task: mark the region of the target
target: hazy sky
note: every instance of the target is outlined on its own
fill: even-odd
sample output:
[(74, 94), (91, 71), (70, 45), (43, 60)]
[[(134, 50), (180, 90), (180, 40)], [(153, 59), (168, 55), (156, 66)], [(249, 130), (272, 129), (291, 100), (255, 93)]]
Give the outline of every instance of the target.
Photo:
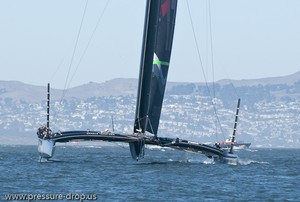
[[(110, 0), (107, 4), (107, 0), (89, 0), (73, 62), (71, 60), (86, 3), (86, 0), (0, 0), (0, 80), (16, 80), (31, 84), (45, 86), (49, 81), (54, 88), (64, 88), (68, 73), (71, 80), (70, 87), (90, 82), (102, 82), (115, 78), (138, 78), (145, 8), (145, 0)], [(200, 82), (204, 81), (202, 70), (198, 55), (188, 10), (189, 5), (199, 50), (207, 79), (211, 81), (213, 77), (211, 65), (213, 60), (215, 80), (224, 79), (246, 79), (288, 75), (300, 71), (300, 0), (210, 0), (213, 59), (211, 53), (209, 25), (209, 0), (188, 0), (179, 0), (178, 6), (174, 40), (168, 81)], [(92, 38), (91, 36), (95, 27), (97, 28)], [(84, 51), (90, 39), (90, 43), (86, 51)], [(106, 4), (106, 10), (100, 19)]]

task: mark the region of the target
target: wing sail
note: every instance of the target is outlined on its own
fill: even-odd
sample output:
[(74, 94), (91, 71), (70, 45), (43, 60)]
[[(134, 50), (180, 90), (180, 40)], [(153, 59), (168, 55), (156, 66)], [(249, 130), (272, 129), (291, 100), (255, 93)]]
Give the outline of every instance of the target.
[(177, 0), (148, 0), (147, 3), (143, 42), (140, 70), (139, 83), (134, 131), (135, 133), (140, 132), (144, 133), (147, 131), (157, 136), (157, 134), (162, 106), (165, 90), (171, 54), (173, 39), (175, 24), (177, 4)]

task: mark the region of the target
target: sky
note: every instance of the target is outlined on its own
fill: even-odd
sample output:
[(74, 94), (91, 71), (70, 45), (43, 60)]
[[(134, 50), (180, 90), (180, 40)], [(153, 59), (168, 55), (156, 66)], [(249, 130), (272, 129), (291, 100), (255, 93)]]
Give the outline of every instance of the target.
[[(142, 43), (143, 27), (145, 12), (145, 0), (71, 0), (0, 0), (0, 80), (9, 81), (13, 80), (35, 85), (45, 86), (50, 82), (52, 87), (62, 89), (66, 87), (72, 87), (92, 82), (100, 83), (116, 78), (138, 78)], [(169, 72), (168, 81), (189, 82), (195, 82), (214, 81), (222, 79), (252, 79), (281, 76), (292, 74), (300, 70), (300, 0), (178, 0), (177, 14), (173, 46)]]

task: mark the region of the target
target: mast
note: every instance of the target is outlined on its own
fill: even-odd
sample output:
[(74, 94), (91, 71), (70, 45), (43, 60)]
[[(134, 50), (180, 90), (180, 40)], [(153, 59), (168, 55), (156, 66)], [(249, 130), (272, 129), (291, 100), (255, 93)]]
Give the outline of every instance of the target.
[[(172, 46), (175, 23), (177, 4), (177, 0), (147, 0), (146, 7), (144, 27), (143, 40), (141, 56), (139, 79), (137, 97), (137, 101), (134, 128), (133, 132), (138, 135), (143, 134), (147, 131), (157, 137), (157, 133), (166, 83)], [(138, 141), (129, 143), (132, 158), (136, 160), (144, 157), (144, 148), (145, 142), (143, 136)]]
[(236, 129), (237, 127), (238, 117), (240, 105), (240, 97), (238, 100), (236, 112), (235, 119), (234, 127), (232, 136), (231, 137), (231, 143), (229, 153), (233, 153), (233, 146), (235, 139)]
[(141, 55), (140, 68), (139, 78), (138, 87), (138, 91), (136, 109), (136, 119), (135, 121), (134, 132), (138, 132), (142, 127), (140, 122), (141, 118), (140, 116), (141, 112), (141, 101), (142, 95), (141, 97), (143, 86), (143, 82), (144, 68), (146, 53), (146, 48), (148, 28), (150, 12), (150, 6), (151, 0), (147, 0), (146, 7), (145, 17), (144, 26), (143, 40), (142, 47)]
[(167, 79), (169, 65), (171, 54), (177, 7), (177, 0), (148, 0), (146, 6), (146, 11), (141, 59), (138, 90), (134, 133), (144, 133), (147, 131), (151, 133), (157, 137), (157, 133), (163, 100)]
[(49, 124), (50, 120), (50, 83), (48, 83), (47, 92), (47, 134), (49, 134), (50, 130)]

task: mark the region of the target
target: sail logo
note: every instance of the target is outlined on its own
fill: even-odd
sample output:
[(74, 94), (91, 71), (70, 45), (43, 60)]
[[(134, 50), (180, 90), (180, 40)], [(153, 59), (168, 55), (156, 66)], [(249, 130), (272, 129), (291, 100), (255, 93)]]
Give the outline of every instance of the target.
[(170, 0), (166, 0), (161, 6), (162, 16), (165, 16), (167, 12), (170, 5)]
[(169, 65), (169, 62), (159, 60), (158, 56), (154, 53), (153, 64), (152, 75), (154, 75), (154, 76), (160, 84), (158, 86), (161, 94), (162, 92), (162, 95), (164, 91), (164, 87), (166, 83), (167, 77), (163, 72), (162, 66), (165, 66), (167, 69)]

